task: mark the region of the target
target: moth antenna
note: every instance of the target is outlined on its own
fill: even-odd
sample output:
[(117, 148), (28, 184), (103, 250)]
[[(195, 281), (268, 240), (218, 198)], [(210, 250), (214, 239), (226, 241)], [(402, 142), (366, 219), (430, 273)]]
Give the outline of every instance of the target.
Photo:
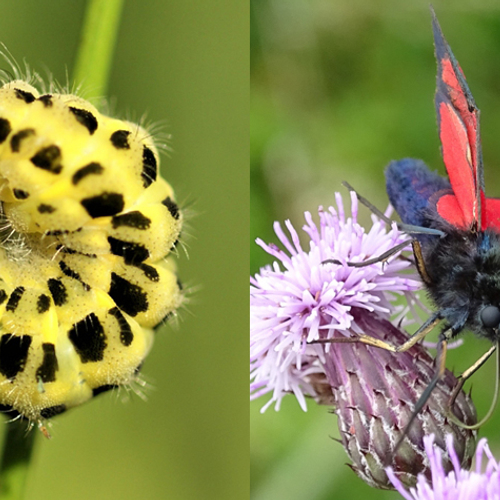
[(355, 194), (359, 202), (365, 206), (373, 213), (378, 217), (385, 222), (390, 225), (394, 222), (364, 197), (357, 192), (348, 182), (344, 181), (343, 180), (342, 185)]
[(424, 234), (440, 236), (441, 237), (446, 234), (442, 231), (437, 229), (407, 224), (394, 221), (389, 218), (382, 212), (364, 197), (357, 192), (350, 184), (343, 180), (342, 185), (355, 194), (359, 202), (368, 208), (373, 214), (391, 226), (395, 222), (399, 230), (411, 234)]
[[(413, 240), (409, 239), (393, 247), (379, 256), (360, 262), (345, 262), (350, 267), (354, 267), (358, 268), (365, 267), (371, 265), (375, 263), (384, 262), (391, 256), (407, 247)], [(337, 264), (342, 264), (341, 262), (335, 259), (328, 259), (322, 262), (322, 264), (332, 263)]]

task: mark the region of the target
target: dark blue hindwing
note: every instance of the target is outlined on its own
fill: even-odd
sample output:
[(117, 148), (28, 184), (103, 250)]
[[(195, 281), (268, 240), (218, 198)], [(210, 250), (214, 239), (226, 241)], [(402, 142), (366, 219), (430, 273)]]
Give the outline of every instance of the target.
[(435, 201), (443, 194), (452, 190), (448, 179), (440, 176), (435, 172), (430, 171), (426, 164), (421, 160), (409, 158), (391, 162), (385, 171), (387, 192), (391, 203), (400, 217), (403, 223), (416, 226), (437, 228), (440, 224), (438, 222), (440, 218), (435, 207)]

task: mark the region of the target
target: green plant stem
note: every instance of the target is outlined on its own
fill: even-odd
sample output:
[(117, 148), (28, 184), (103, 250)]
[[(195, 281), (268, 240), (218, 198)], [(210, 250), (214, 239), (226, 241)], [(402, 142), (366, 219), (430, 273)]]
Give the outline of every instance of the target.
[(74, 71), (74, 82), (78, 85), (82, 84), (85, 91), (85, 98), (92, 100), (105, 96), (107, 89), (113, 54), (117, 36), (120, 17), (123, 5), (123, 0), (89, 0), (81, 34), (81, 38)]
[(6, 427), (2, 458), (0, 465), (0, 500), (19, 500), (23, 498), (33, 449), (36, 436), (39, 433), (34, 429), (29, 432), (27, 431), (28, 425), (26, 420), (18, 419), (9, 423), (2, 422)]

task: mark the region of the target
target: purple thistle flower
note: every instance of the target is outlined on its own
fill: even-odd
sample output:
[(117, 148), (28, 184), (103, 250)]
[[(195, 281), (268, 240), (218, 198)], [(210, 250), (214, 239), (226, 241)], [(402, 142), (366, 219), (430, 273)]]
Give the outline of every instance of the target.
[[(443, 466), (441, 449), (434, 445), (434, 435), (424, 437), (425, 450), (429, 460), (432, 478), (430, 484), (427, 478), (420, 474), (415, 487), (410, 488), (408, 493), (392, 469), (388, 468), (387, 473), (396, 490), (407, 500), (495, 500), (500, 499), (500, 462), (496, 461), (491, 452), (486, 439), (480, 439), (476, 451), (476, 461), (475, 470), (471, 471), (462, 469), (456, 452), (453, 446), (453, 439), (451, 435), (447, 436), (447, 450), (454, 469), (447, 472)], [(484, 456), (488, 460), (484, 472), (482, 472)]]
[[(264, 268), (251, 279), (250, 303), (251, 315), (251, 398), (253, 399), (272, 391), (272, 398), (262, 411), (275, 401), (278, 410), (282, 397), (289, 393), (295, 394), (303, 410), (307, 410), (304, 396), (318, 396), (309, 379), (316, 374), (324, 374), (325, 346), (309, 343), (314, 340), (331, 338), (335, 332), (348, 336), (355, 332), (362, 333), (352, 313), (353, 308), (376, 312), (380, 317), (388, 319), (397, 311), (391, 301), (396, 294), (406, 295), (409, 302), (415, 301), (412, 292), (422, 287), (416, 275), (401, 273), (410, 267), (409, 261), (392, 257), (388, 263), (377, 263), (361, 268), (349, 267), (346, 263), (350, 261), (362, 261), (381, 254), (404, 241), (405, 236), (394, 227), (388, 231), (385, 223), (373, 216), (373, 226), (368, 233), (357, 221), (358, 198), (351, 192), (352, 217), (346, 217), (341, 196), (336, 193), (338, 211), (331, 207), (326, 211), (319, 209), (319, 230), (309, 211), (305, 213), (306, 224), (302, 227), (310, 238), (309, 251), (303, 250), (297, 232), (288, 220), (285, 224), (290, 234), (290, 239), (284, 232), (279, 223), (275, 223), (274, 229), (286, 251), (258, 239), (257, 243), (280, 262)], [(322, 263), (331, 258), (341, 261), (342, 265)]]
[[(262, 411), (274, 402), (277, 410), (285, 394), (294, 393), (302, 408), (306, 410), (305, 395), (314, 398), (318, 403), (332, 405), (337, 416), (343, 446), (353, 462), (352, 469), (370, 485), (381, 488), (393, 488), (384, 468), (390, 464), (401, 482), (408, 486), (415, 485), (418, 473), (424, 472), (430, 478), (430, 464), (424, 450), (423, 436), (434, 432), (438, 446), (445, 450), (445, 437), (449, 432), (456, 437), (457, 463), (464, 467), (470, 466), (475, 442), (475, 432), (457, 426), (446, 418), (448, 402), (457, 381), (448, 369), (408, 431), (407, 427), (415, 404), (435, 373), (434, 361), (422, 342), (405, 352), (397, 353), (359, 343), (310, 343), (314, 341), (362, 334), (400, 346), (409, 336), (389, 321), (398, 310), (393, 303), (396, 295), (404, 295), (410, 305), (418, 301), (413, 293), (421, 287), (420, 281), (410, 271), (411, 262), (396, 253), (385, 263), (380, 262), (357, 268), (347, 262), (365, 261), (382, 254), (407, 239), (394, 225), (389, 231), (384, 223), (373, 216), (373, 226), (368, 232), (357, 223), (357, 197), (351, 192), (352, 217), (346, 217), (340, 195), (336, 195), (338, 209), (319, 210), (319, 229), (307, 211), (303, 229), (309, 238), (309, 250), (303, 250), (296, 231), (289, 221), (285, 223), (290, 236), (286, 235), (279, 224), (275, 223), (275, 231), (285, 250), (258, 240), (257, 244), (278, 260), (251, 278), (251, 399), (272, 392), (272, 397)], [(476, 423), (475, 409), (469, 397), (460, 391), (452, 410), (456, 417), (468, 425)], [(407, 429), (408, 434), (397, 451), (396, 444)], [(448, 459), (445, 468), (450, 471), (454, 466)]]

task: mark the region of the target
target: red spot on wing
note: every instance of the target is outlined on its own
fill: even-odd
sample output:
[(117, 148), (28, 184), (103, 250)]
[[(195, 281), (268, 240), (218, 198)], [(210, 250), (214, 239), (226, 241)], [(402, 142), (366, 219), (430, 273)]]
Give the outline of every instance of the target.
[[(477, 157), (476, 146), (477, 117), (475, 113), (470, 111), (466, 97), (449, 58), (445, 58), (441, 61), (442, 69), (442, 73), (441, 77), (443, 81), (448, 87), (448, 96), (453, 106), (459, 115), (466, 129), (468, 141), (471, 149), (471, 156), (474, 168), (478, 167), (475, 161)], [(459, 71), (464, 74), (459, 66)]]
[[(436, 207), (439, 214), (442, 218), (455, 227), (467, 230), (471, 229), (471, 220), (464, 217), (460, 202), (458, 197), (452, 194), (442, 195), (437, 202)], [(492, 198), (486, 198), (481, 192), (482, 202), (482, 219), (481, 230), (493, 229), (500, 233), (500, 199)]]
[(483, 220), (483, 225), (482, 229), (484, 230), (488, 228), (498, 230), (496, 231), (500, 232), (500, 199), (492, 198), (486, 198), (483, 204), (483, 211), (484, 215)]
[(441, 217), (455, 227), (463, 229), (469, 229), (471, 225), (471, 221), (464, 218), (463, 212), (456, 196), (451, 194), (444, 195), (437, 201), (436, 206), (438, 212)]
[(476, 175), (470, 160), (471, 156), (471, 150), (469, 145), (468, 134), (463, 122), (451, 105), (442, 101), (439, 106), (440, 124), (440, 139), (442, 144), (443, 158), (450, 180), (451, 186), (456, 197), (449, 195), (443, 196), (438, 203), (438, 213), (449, 222), (453, 220), (462, 221), (461, 226), (468, 227), (477, 219), (478, 205), (476, 198)]

